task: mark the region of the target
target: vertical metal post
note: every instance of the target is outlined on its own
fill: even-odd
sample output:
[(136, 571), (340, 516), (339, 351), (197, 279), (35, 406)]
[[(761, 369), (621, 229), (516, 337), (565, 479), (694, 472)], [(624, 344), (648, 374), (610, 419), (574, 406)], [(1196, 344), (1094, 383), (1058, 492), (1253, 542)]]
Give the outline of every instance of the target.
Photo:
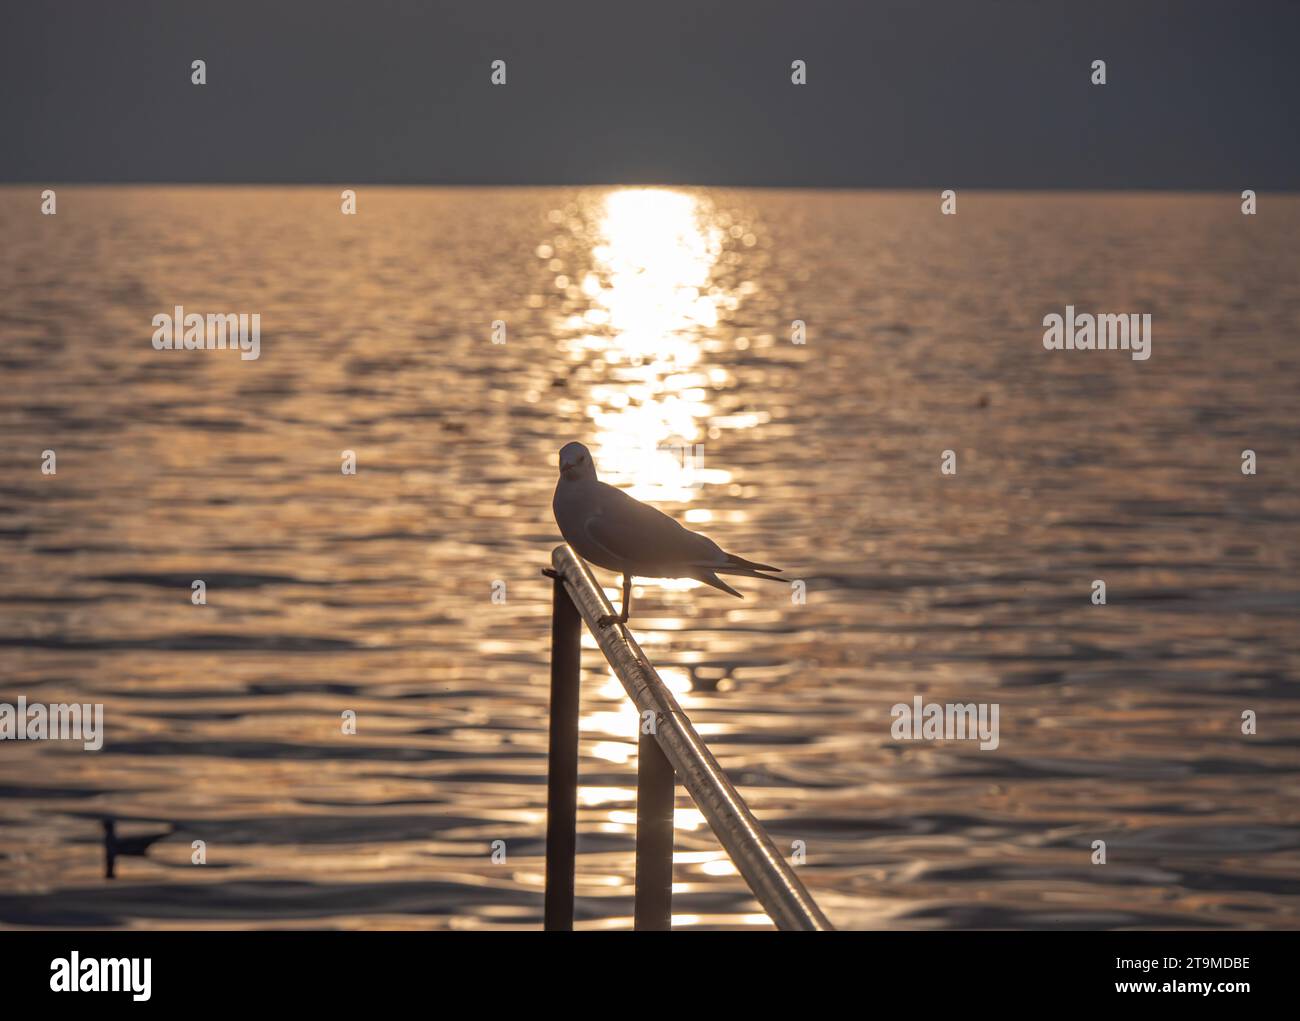
[(654, 735), (645, 733), (643, 727), (638, 744), (638, 770), (634, 930), (666, 931), (671, 929), (671, 905), (674, 832), (675, 773)]
[(571, 931), (573, 927), (576, 837), (581, 619), (559, 576), (553, 574), (553, 600), (547, 808), (544, 927), (548, 931)]

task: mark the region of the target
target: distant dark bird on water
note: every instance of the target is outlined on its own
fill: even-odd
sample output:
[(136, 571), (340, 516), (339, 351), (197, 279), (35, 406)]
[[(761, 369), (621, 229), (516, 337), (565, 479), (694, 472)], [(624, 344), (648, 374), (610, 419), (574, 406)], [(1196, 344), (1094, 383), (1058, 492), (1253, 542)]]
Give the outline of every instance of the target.
[(600, 567), (623, 573), (623, 605), (619, 616), (606, 615), (598, 622), (601, 627), (629, 620), (632, 577), (694, 579), (740, 598), (744, 597), (716, 576), (721, 573), (786, 582), (767, 573), (781, 570), (726, 553), (711, 539), (689, 530), (664, 513), (599, 480), (589, 451), (582, 443), (571, 442), (559, 451), (559, 477), (553, 500), (553, 515), (566, 542), (584, 559)]
[(106, 818), (102, 822), (104, 834), (105, 866), (105, 878), (115, 878), (115, 861), (118, 856), (146, 856), (148, 849), (152, 844), (174, 833), (174, 828), (168, 832), (126, 837), (117, 837), (114, 820)]

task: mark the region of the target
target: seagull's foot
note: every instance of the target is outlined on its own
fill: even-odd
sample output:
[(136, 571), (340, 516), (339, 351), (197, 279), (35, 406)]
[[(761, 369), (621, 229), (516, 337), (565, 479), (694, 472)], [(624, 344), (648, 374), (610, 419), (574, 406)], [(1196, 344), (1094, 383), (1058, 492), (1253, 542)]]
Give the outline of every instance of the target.
[(606, 614), (597, 619), (597, 624), (599, 628), (604, 629), (615, 623), (626, 624), (627, 620), (625, 616)]

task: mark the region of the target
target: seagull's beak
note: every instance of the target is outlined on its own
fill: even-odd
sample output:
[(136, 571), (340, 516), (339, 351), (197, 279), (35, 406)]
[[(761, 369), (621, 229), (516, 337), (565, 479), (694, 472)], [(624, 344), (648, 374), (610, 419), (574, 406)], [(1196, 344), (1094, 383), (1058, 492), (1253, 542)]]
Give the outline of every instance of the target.
[(566, 463), (561, 463), (559, 467), (559, 473), (561, 477), (568, 478), (567, 472), (575, 466), (571, 461)]

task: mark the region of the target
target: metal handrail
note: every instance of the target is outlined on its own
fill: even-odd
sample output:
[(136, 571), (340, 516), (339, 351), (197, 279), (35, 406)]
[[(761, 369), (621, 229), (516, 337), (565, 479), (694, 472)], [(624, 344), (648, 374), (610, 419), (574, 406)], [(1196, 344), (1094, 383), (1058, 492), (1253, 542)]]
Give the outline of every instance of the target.
[(641, 727), (638, 781), (636, 928), (668, 928), (672, 857), (673, 773), (688, 791), (753, 894), (779, 929), (828, 931), (833, 928), (724, 773), (661, 678), (624, 625), (599, 627), (597, 621), (614, 610), (584, 562), (565, 544), (552, 553), (553, 596), (550, 759), (548, 765), (548, 799), (546, 925), (548, 929), (572, 928), (574, 858), (576, 823), (578, 680), (580, 653), (580, 621), (584, 621), (642, 718), (653, 721), (651, 734)]

